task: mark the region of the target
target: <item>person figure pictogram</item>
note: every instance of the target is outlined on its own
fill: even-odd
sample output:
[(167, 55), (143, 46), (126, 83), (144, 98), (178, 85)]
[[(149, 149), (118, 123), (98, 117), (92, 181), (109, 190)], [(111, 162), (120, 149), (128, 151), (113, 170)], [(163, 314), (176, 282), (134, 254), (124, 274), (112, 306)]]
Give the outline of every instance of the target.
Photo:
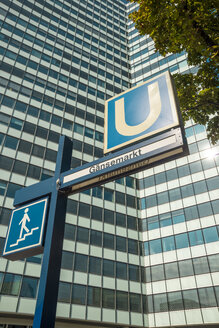
[(29, 230), (26, 226), (26, 221), (30, 222), (30, 219), (27, 213), (29, 210), (27, 207), (24, 212), (25, 212), (23, 217), (19, 224), (20, 225), (21, 223), (21, 229), (19, 239), (22, 237), (23, 231), (24, 229), (28, 234)]

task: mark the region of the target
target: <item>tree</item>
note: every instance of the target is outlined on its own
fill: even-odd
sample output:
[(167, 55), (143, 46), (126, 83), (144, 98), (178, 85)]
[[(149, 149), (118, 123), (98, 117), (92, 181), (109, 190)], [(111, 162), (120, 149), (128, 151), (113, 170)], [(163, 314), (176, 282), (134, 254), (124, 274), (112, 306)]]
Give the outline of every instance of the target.
[(188, 64), (197, 67), (197, 74), (175, 74), (174, 78), (176, 86), (183, 118), (186, 121), (191, 118), (197, 123), (202, 124), (207, 126), (207, 135), (213, 144), (219, 141), (219, 100), (218, 69), (219, 48), (218, 44), (219, 34), (218, 12), (219, 2), (215, 0), (128, 0), (139, 4), (138, 10), (132, 13), (130, 17), (135, 23), (135, 25), (141, 35), (149, 34), (154, 41), (156, 50), (163, 56), (169, 53), (179, 53), (186, 50), (188, 57)]

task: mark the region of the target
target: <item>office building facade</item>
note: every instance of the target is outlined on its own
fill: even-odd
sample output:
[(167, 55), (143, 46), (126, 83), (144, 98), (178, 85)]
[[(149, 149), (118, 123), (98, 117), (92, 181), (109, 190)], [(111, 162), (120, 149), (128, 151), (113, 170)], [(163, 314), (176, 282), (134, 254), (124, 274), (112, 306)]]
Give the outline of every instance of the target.
[[(137, 176), (128, 177), (70, 196), (68, 202), (57, 308), (57, 327), (167, 327), (201, 325), (216, 325), (219, 321), (218, 314), (219, 291), (218, 270), (218, 231), (219, 209), (218, 156), (208, 159), (209, 149), (218, 152), (216, 147), (210, 147), (204, 127), (190, 123), (186, 127), (190, 151), (190, 156), (148, 169)], [(2, 250), (16, 190), (52, 176), (54, 172), (59, 138), (62, 133), (73, 139), (72, 168), (76, 167), (103, 156), (104, 101), (111, 97), (168, 69), (172, 72), (193, 70), (187, 66), (185, 54), (173, 55), (163, 58), (155, 53), (152, 40), (147, 37), (139, 37), (127, 15), (136, 5), (125, 5), (122, 1), (75, 1), (71, 0), (39, 1), (2, 1), (0, 12), (1, 35), (0, 62), (1, 68), (0, 97), (0, 245)], [(32, 323), (36, 301), (42, 259), (42, 255), (15, 262), (0, 258), (0, 324), (3, 328), (22, 326), (29, 327)]]
[[(146, 272), (146, 286), (148, 322), (149, 327), (169, 327), (218, 326), (219, 322), (218, 307), (218, 257), (219, 187), (218, 167), (219, 163), (219, 145), (211, 146), (206, 136), (205, 128), (190, 121), (186, 125), (186, 133), (190, 155), (149, 169), (138, 175), (138, 194), (141, 204), (141, 222), (142, 240), (144, 247), (144, 264)], [(132, 85), (136, 85), (161, 73), (168, 69), (172, 73), (196, 73), (196, 68), (188, 66), (185, 53), (167, 55), (164, 59), (155, 49), (152, 39), (148, 36), (142, 37), (138, 35), (133, 23), (128, 22), (131, 75)], [(137, 8), (136, 4), (131, 4), (128, 9), (130, 13)]]

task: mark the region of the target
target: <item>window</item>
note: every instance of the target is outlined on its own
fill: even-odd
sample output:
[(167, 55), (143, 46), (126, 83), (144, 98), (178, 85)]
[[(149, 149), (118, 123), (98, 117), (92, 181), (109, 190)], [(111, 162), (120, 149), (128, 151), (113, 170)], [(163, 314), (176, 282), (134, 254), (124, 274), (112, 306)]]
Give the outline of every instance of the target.
[(13, 198), (15, 197), (15, 192), (20, 189), (21, 189), (21, 186), (16, 184), (10, 183), (9, 182), (7, 191), (6, 196)]
[(193, 219), (197, 219), (199, 217), (198, 213), (197, 208), (196, 206), (192, 206), (184, 209), (185, 213), (186, 221), (193, 220)]
[(136, 254), (137, 256), (138, 252), (138, 242), (136, 240), (128, 239), (128, 252), (132, 254)]
[(120, 279), (127, 279), (127, 265), (126, 263), (116, 262), (116, 277)]
[(103, 308), (109, 308), (114, 309), (115, 307), (115, 291), (110, 289), (103, 289), (102, 292), (102, 304)]
[(113, 261), (104, 259), (103, 262), (103, 275), (105, 276), (114, 277), (115, 275), (115, 263)]
[(104, 200), (106, 200), (112, 202), (114, 199), (114, 191), (107, 188), (104, 188)]
[(15, 161), (14, 166), (12, 171), (15, 173), (20, 174), (24, 176), (25, 176), (27, 169), (27, 164), (23, 162), (16, 160)]
[(29, 165), (28, 172), (27, 171), (27, 176), (33, 178), (37, 180), (41, 179), (40, 178), (41, 169), (38, 167), (33, 165)]
[(116, 192), (116, 200), (115, 198), (116, 202), (117, 203), (124, 205), (125, 205), (125, 194), (124, 194), (120, 192), (116, 191), (115, 194)]
[(10, 98), (11, 97), (4, 96), (2, 101), (2, 105), (12, 108), (13, 108), (15, 101), (14, 99)]
[(130, 311), (133, 312), (141, 312), (141, 295), (132, 293), (129, 294), (130, 300)]
[(92, 206), (91, 217), (91, 219), (98, 220), (98, 221), (102, 221), (102, 208), (94, 206)]
[(136, 218), (131, 216), (127, 216), (127, 227), (130, 229), (137, 230), (137, 220)]
[(168, 193), (166, 190), (165, 192), (159, 193), (157, 194), (158, 204), (159, 205), (166, 203), (169, 201)]
[(169, 237), (162, 238), (162, 243), (164, 252), (165, 251), (170, 251), (175, 249), (174, 237), (173, 236), (169, 236)]
[(10, 295), (14, 295), (14, 296), (18, 295), (20, 288), (21, 280), (21, 276), (19, 275), (15, 275), (10, 273), (6, 273), (3, 282), (1, 292), (3, 294)]
[(59, 282), (58, 300), (60, 302), (64, 302), (69, 303), (70, 301), (71, 285), (71, 284), (64, 282)]
[(80, 285), (74, 284), (72, 288), (72, 303), (74, 304), (78, 304), (85, 305), (86, 295), (86, 287), (82, 285)]
[(160, 184), (166, 182), (166, 176), (165, 172), (160, 173), (155, 175), (155, 180), (156, 184)]
[(45, 148), (41, 146), (37, 145), (33, 145), (32, 151), (32, 155), (38, 157), (43, 158), (44, 156)]
[(126, 218), (125, 214), (120, 213), (116, 213), (116, 225), (123, 227), (126, 227)]
[(195, 230), (197, 231), (193, 231), (189, 232), (190, 245), (193, 246), (203, 244), (204, 240), (203, 242), (203, 238), (201, 230)]
[(77, 241), (88, 244), (89, 240), (89, 230), (87, 228), (79, 227), (78, 225), (77, 232)]
[(127, 251), (126, 242), (126, 238), (118, 236), (116, 236), (116, 250), (120, 251), (125, 252)]
[(159, 228), (159, 221), (158, 216), (154, 216), (152, 217), (151, 217), (146, 220), (147, 222), (148, 230), (151, 230)]
[(211, 228), (207, 228), (203, 229), (203, 232), (205, 243), (208, 243), (218, 241), (218, 235), (216, 227), (209, 227)]
[(114, 212), (106, 209), (104, 209), (104, 221), (105, 223), (114, 224)]
[(102, 232), (97, 231), (93, 230), (91, 230), (90, 233), (90, 243), (91, 245), (100, 246), (101, 248), (102, 244)]
[(210, 271), (212, 272), (216, 272), (219, 271), (219, 254), (215, 254), (217, 255), (212, 255), (208, 257), (210, 267)]
[(177, 264), (179, 264), (179, 268), (180, 276), (182, 277), (195, 275), (194, 274), (192, 262), (192, 260), (188, 259), (190, 260), (181, 261)]
[(200, 182), (195, 182), (194, 185), (194, 190), (196, 195), (207, 191), (207, 186), (205, 181), (198, 181)]
[[(3, 207), (3, 208), (0, 209), (0, 224), (8, 226), (9, 224), (10, 219), (11, 215), (11, 210)], [(1, 190), (1, 180), (0, 183), (0, 196), (2, 191)], [(6, 188), (6, 185), (5, 186)]]
[(75, 254), (75, 270), (78, 271), (87, 272), (87, 266), (88, 256), (80, 254)]
[(177, 188), (169, 190), (169, 194), (170, 202), (173, 201), (177, 201), (175, 200), (181, 199), (181, 197), (180, 188)]
[(74, 241), (75, 239), (75, 230), (76, 230), (74, 225), (68, 224), (66, 222), (65, 227), (64, 238), (70, 240)]
[(167, 295), (165, 294), (157, 294), (159, 295), (154, 295), (154, 312), (167, 312), (168, 310)]
[(16, 150), (18, 142), (18, 139), (10, 136), (6, 136), (5, 139), (5, 141), (4, 146), (11, 149)]
[(114, 249), (114, 235), (106, 233), (104, 233), (103, 236), (103, 247), (109, 248), (110, 249)]
[(100, 275), (101, 273), (101, 259), (99, 258), (94, 257), (90, 257), (89, 260), (89, 272), (93, 274), (96, 274)]
[(209, 272), (209, 268), (208, 264), (207, 259), (206, 257), (202, 257), (198, 258), (194, 258), (193, 261), (194, 268), (195, 274), (202, 274), (207, 273)]
[(182, 198), (184, 198), (189, 197), (194, 195), (193, 187), (192, 183), (191, 185), (186, 185), (181, 187)]
[(129, 264), (129, 280), (134, 281), (140, 281), (140, 273), (139, 268), (138, 266)]
[(199, 303), (197, 290), (193, 289), (195, 290), (186, 290), (182, 292), (183, 294), (184, 305), (185, 309), (193, 309), (198, 308), (200, 307)]
[(36, 298), (37, 287), (38, 283), (38, 279), (34, 278), (27, 277), (23, 277), (21, 289), (20, 296), (23, 297), (32, 298)]
[(155, 239), (157, 240), (151, 240), (149, 243), (150, 248), (150, 252), (151, 256), (153, 254), (161, 253), (162, 252), (161, 241), (160, 239)]
[(182, 234), (180, 234), (175, 236), (176, 243), (176, 247), (177, 249), (184, 248), (185, 248), (189, 246), (188, 237), (186, 233)]
[(95, 187), (93, 188), (92, 189), (92, 196), (102, 199), (102, 187)]
[(172, 224), (172, 221), (170, 213), (164, 213), (166, 214), (162, 214), (159, 216), (160, 222), (160, 226), (163, 227), (168, 226)]
[(147, 282), (152, 281), (157, 281), (166, 279), (164, 277), (164, 269), (163, 265), (155, 265), (157, 266), (152, 266), (151, 269), (151, 274), (149, 268), (148, 269), (146, 273), (147, 281)]
[(168, 293), (168, 299), (169, 311), (183, 310), (184, 309), (182, 296), (181, 292), (170, 292), (172, 293)]
[(128, 294), (126, 292), (118, 291), (116, 293), (116, 306), (117, 310), (129, 311), (128, 310)]
[(62, 251), (62, 259), (61, 266), (63, 269), (72, 270), (73, 262), (73, 256), (74, 254), (72, 252)]
[(90, 218), (90, 205), (83, 203), (80, 202), (79, 205), (79, 216), (86, 217), (86, 218)]
[(199, 296), (200, 302), (201, 307), (205, 307), (203, 308), (210, 307), (216, 307), (217, 305), (215, 296), (214, 291), (212, 287), (207, 287), (209, 288), (204, 288), (198, 289)]
[(100, 288), (88, 286), (88, 292), (87, 301), (87, 305), (100, 307), (100, 302), (101, 290)]
[(126, 202), (127, 206), (132, 208), (136, 208), (136, 198), (133, 196), (126, 194)]
[(165, 265), (165, 269), (166, 279), (170, 279), (179, 277), (177, 262), (172, 262), (174, 263), (166, 263)]

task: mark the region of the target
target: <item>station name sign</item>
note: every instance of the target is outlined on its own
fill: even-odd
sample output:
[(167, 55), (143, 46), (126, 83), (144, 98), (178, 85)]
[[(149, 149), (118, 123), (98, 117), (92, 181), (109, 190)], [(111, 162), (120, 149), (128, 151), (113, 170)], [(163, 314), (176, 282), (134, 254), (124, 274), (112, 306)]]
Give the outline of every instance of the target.
[(162, 160), (170, 160), (178, 155), (182, 155), (185, 149), (184, 148), (183, 137), (180, 128), (177, 128), (162, 134), (162, 135), (154, 137), (149, 140), (127, 148), (125, 150), (108, 155), (101, 159), (85, 165), (65, 173), (61, 177), (61, 183), (60, 190), (67, 190), (68, 193), (72, 193), (89, 188), (92, 184), (92, 186), (104, 183), (142, 170), (157, 162), (162, 162)]

